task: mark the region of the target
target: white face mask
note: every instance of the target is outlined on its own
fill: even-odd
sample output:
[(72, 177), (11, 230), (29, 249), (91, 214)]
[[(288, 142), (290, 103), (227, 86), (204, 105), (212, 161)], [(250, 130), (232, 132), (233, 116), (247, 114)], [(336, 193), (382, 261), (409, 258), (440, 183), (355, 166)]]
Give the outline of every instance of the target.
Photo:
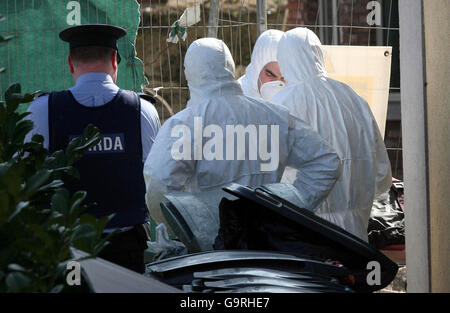
[(271, 82), (264, 83), (260, 88), (260, 94), (263, 99), (268, 100), (269, 100), (278, 93), (286, 87), (285, 83), (281, 81), (269, 81)]

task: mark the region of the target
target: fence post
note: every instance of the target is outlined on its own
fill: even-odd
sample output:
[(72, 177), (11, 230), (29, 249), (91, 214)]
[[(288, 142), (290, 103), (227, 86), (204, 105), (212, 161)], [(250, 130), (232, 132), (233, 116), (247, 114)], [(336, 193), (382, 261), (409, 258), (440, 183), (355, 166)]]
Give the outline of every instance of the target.
[(325, 13), (324, 0), (319, 0), (318, 4), (319, 6), (319, 23), (320, 27), (319, 29), (320, 39), (322, 43), (326, 43), (325, 37), (324, 26), (323, 28), (324, 22)]
[(267, 30), (267, 10), (266, 12), (267, 6), (267, 1), (265, 0), (258, 0), (257, 3), (257, 34), (258, 38), (261, 34), (261, 33)]
[(208, 37), (212, 37), (217, 38), (218, 30), (218, 24), (220, 5), (220, 0), (210, 0), (210, 9), (209, 13), (208, 30)]
[(332, 0), (332, 21), (333, 25), (332, 36), (332, 44), (334, 45), (338, 45), (339, 41), (338, 36), (338, 27), (337, 29), (338, 21), (338, 5), (337, 0)]

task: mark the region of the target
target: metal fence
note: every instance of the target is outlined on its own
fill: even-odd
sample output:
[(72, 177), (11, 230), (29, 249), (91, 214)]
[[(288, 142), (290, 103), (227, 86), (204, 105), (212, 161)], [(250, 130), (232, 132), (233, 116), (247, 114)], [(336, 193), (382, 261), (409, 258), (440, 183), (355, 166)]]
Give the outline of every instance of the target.
[[(162, 122), (185, 107), (189, 94), (183, 67), (184, 55), (189, 45), (196, 39), (211, 36), (221, 39), (227, 44), (234, 58), (236, 67), (236, 77), (240, 77), (249, 63), (254, 44), (259, 34), (266, 29), (278, 29), (284, 31), (300, 26), (307, 27), (316, 32), (323, 44), (378, 46), (393, 46), (391, 86), (391, 95), (385, 141), (391, 159), (394, 176), (402, 179), (401, 132), (401, 121), (399, 105), (399, 76), (398, 17), (397, 0), (222, 0), (88, 0), (67, 1), (45, 0), (2, 0), (0, 7), (10, 14), (2, 24), (9, 25), (4, 33), (0, 35), (20, 34), (21, 40), (27, 42), (19, 44), (19, 37), (8, 44), (7, 62), (3, 62), (8, 68), (7, 75), (0, 75), (0, 81), (7, 79), (12, 72), (18, 73), (24, 84), (32, 77), (39, 81), (39, 89), (54, 90), (63, 79), (58, 79), (58, 73), (62, 73), (65, 81), (71, 81), (66, 69), (63, 43), (57, 40), (57, 34), (65, 21), (68, 10), (66, 4), (79, 2), (85, 23), (104, 23), (113, 20), (118, 24), (134, 30), (139, 22), (135, 46), (137, 57), (142, 61), (147, 82), (143, 86), (143, 90), (154, 95), (158, 98), (157, 107)], [(179, 19), (185, 9), (196, 5), (200, 7), (199, 22), (187, 28), (186, 40), (181, 40), (177, 43), (168, 43), (167, 39), (173, 23)], [(26, 41), (25, 35), (35, 38), (43, 34), (51, 35), (54, 43), (60, 48), (51, 59), (48, 54), (45, 63), (30, 55), (30, 47), (37, 47), (44, 39)], [(121, 87), (132, 85), (139, 89), (139, 84), (122, 80), (142, 81), (134, 76), (143, 68), (136, 62), (122, 67), (119, 75), (129, 71), (131, 75), (118, 77)], [(128, 9), (139, 8), (140, 17), (129, 14), (132, 18), (124, 18), (124, 1)], [(34, 25), (46, 17), (51, 23), (38, 31)], [(35, 16), (26, 23), (18, 16)], [(47, 68), (57, 68), (57, 71), (48, 71)], [(53, 66), (49, 66), (50, 62), (58, 62)]]
[[(141, 17), (136, 44), (137, 54), (143, 62), (148, 83), (143, 90), (158, 97), (158, 110), (162, 121), (184, 108), (189, 96), (183, 69), (183, 59), (188, 46), (198, 38), (213, 36), (223, 40), (230, 49), (236, 64), (236, 77), (240, 77), (245, 71), (245, 67), (249, 64), (253, 46), (259, 34), (266, 29), (277, 29), (285, 31), (298, 26), (307, 27), (316, 32), (323, 44), (381, 46), (393, 46), (392, 69), (389, 110), (385, 141), (391, 161), (394, 177), (403, 179), (401, 140), (401, 122), (398, 96), (400, 91), (399, 81), (398, 12), (396, 0), (381, 0), (377, 1), (359, 0), (214, 0), (207, 1), (196, 0), (141, 0)], [(179, 19), (185, 8), (200, 5), (200, 22), (187, 28), (187, 36), (185, 41), (180, 41), (176, 44), (166, 42), (173, 22)]]
[[(141, 23), (139, 27), (136, 44), (137, 54), (144, 63), (145, 74), (149, 82), (144, 88), (148, 92), (158, 95), (164, 104), (159, 110), (160, 116), (163, 121), (172, 114), (184, 108), (188, 98), (188, 90), (183, 68), (184, 55), (189, 45), (196, 39), (213, 35), (226, 43), (234, 58), (236, 65), (236, 75), (241, 75), (250, 61), (251, 50), (256, 39), (256, 1), (249, 0), (245, 1), (205, 1), (195, 0), (159, 1), (141, 1)], [(187, 28), (187, 36), (185, 41), (180, 40), (177, 44), (166, 42), (173, 23), (179, 19), (186, 7), (198, 5), (200, 3), (200, 22)]]

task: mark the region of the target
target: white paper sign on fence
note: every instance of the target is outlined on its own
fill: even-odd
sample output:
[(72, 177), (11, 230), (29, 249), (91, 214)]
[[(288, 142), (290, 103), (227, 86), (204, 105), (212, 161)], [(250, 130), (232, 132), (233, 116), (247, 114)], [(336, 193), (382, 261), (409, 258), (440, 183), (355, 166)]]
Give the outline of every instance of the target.
[(357, 94), (367, 101), (373, 113), (379, 127), (381, 133), (384, 139), (385, 127), (386, 123), (390, 81), (391, 65), (392, 47), (348, 46), (329, 46), (323, 45), (324, 50), (326, 65), (329, 77), (345, 83), (351, 87)]

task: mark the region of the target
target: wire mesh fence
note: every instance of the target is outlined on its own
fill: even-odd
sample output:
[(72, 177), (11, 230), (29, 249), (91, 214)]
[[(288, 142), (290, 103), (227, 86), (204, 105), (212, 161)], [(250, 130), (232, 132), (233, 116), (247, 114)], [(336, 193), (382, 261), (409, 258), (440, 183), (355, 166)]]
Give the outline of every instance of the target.
[[(148, 79), (148, 85), (143, 88), (147, 91), (161, 97), (165, 103), (159, 109), (160, 116), (163, 121), (173, 114), (184, 108), (188, 98), (188, 89), (184, 74), (183, 62), (185, 53), (189, 45), (198, 38), (208, 37), (212, 27), (216, 28), (217, 38), (222, 39), (228, 46), (234, 58), (236, 65), (236, 76), (242, 75), (250, 60), (251, 51), (256, 39), (256, 1), (252, 0), (232, 1), (217, 1), (218, 9), (217, 26), (210, 25), (211, 1), (190, 0), (174, 0), (164, 1), (158, 0), (156, 1), (141, 1), (141, 21), (136, 42), (137, 54), (144, 63), (145, 74)], [(166, 42), (173, 23), (178, 20), (186, 7), (200, 5), (200, 20), (197, 24), (187, 27), (187, 36), (185, 41), (180, 40), (177, 44)]]
[[(144, 69), (148, 82), (143, 90), (158, 96), (159, 101), (158, 110), (162, 121), (184, 108), (189, 97), (189, 93), (183, 70), (183, 58), (188, 46), (196, 39), (209, 36), (211, 27), (216, 27), (217, 38), (222, 39), (230, 49), (236, 64), (236, 79), (245, 73), (245, 67), (249, 64), (253, 45), (262, 29), (276, 29), (284, 31), (300, 26), (309, 28), (315, 32), (324, 44), (370, 46), (393, 46), (390, 92), (394, 96), (400, 92), (399, 77), (398, 17), (397, 0), (381, 0), (377, 1), (357, 0), (236, 0), (211, 1), (191, 0), (141, 0), (140, 13), (141, 17), (136, 44), (137, 54), (144, 63)], [(385, 140), (391, 162), (394, 177), (403, 179), (401, 140), (401, 119), (399, 115), (388, 114), (388, 119)], [(200, 22), (187, 28), (187, 36), (185, 41), (180, 41), (176, 44), (166, 42), (173, 22), (178, 19), (187, 7), (200, 5)], [(216, 24), (211, 24), (211, 13), (217, 4), (218, 14)], [(399, 107), (399, 101), (390, 101), (389, 112), (392, 108)]]
[[(249, 63), (253, 47), (260, 32), (265, 29), (278, 29), (284, 31), (300, 26), (307, 27), (315, 32), (325, 45), (393, 46), (389, 109), (385, 140), (395, 177), (402, 179), (401, 121), (398, 96), (400, 91), (398, 28), (398, 0), (208, 0), (0, 0), (1, 14), (7, 18), (0, 25), (0, 35), (4, 37), (11, 34), (17, 36), (8, 43), (0, 42), (0, 69), (6, 63), (7, 73), (0, 73), (0, 93), (3, 94), (7, 79), (10, 84), (19, 77), (25, 90), (30, 80), (37, 82), (37, 89), (53, 90), (70, 87), (71, 79), (65, 63), (66, 47), (57, 37), (58, 32), (69, 23), (69, 18), (78, 5), (81, 17), (80, 23), (112, 23), (127, 28), (131, 35), (137, 34), (134, 46), (132, 41), (125, 41), (118, 47), (133, 56), (135, 47), (137, 57), (143, 62), (132, 57), (119, 68), (119, 85), (123, 88), (140, 89), (140, 83), (144, 80), (143, 90), (156, 96), (158, 100), (156, 106), (162, 122), (185, 107), (189, 94), (183, 66), (185, 52), (191, 43), (196, 39), (213, 35), (225, 42), (233, 55), (236, 67), (236, 78), (240, 77)], [(185, 9), (199, 5), (199, 22), (186, 28), (187, 38), (174, 43), (166, 42), (173, 23), (179, 19)], [(40, 49), (46, 41), (50, 47)], [(44, 36), (51, 36), (50, 40), (44, 41)], [(145, 78), (139, 76), (143, 71)]]

